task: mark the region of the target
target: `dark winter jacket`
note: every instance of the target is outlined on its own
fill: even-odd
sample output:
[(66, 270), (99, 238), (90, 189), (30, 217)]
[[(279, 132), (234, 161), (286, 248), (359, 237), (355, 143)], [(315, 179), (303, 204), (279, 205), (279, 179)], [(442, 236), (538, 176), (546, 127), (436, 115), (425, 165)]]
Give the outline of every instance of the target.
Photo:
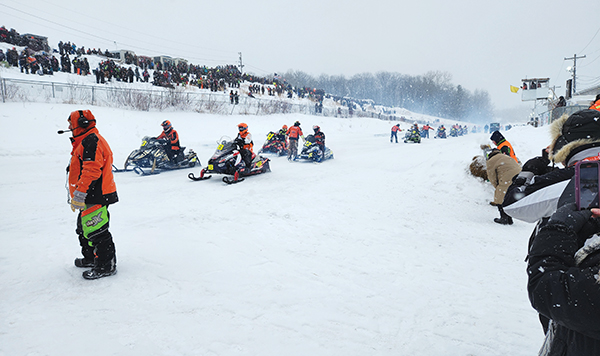
[(581, 237), (562, 223), (555, 223), (551, 220), (535, 232), (529, 253), (527, 270), (529, 278), (528, 285), (529, 298), (533, 307), (543, 316), (552, 320), (546, 334), (546, 339), (540, 355), (549, 356), (596, 356), (600, 354), (600, 237), (596, 236), (592, 237), (583, 248), (585, 238)]
[(181, 146), (180, 147), (180, 143), (177, 131), (175, 130), (171, 127), (169, 130), (161, 132), (161, 134), (156, 138), (159, 139), (163, 139), (168, 140), (168, 141), (170, 145), (170, 149), (173, 151), (179, 151)]
[(325, 145), (325, 135), (323, 132), (319, 131), (314, 134), (315, 139), (315, 143), (318, 145), (323, 146)]

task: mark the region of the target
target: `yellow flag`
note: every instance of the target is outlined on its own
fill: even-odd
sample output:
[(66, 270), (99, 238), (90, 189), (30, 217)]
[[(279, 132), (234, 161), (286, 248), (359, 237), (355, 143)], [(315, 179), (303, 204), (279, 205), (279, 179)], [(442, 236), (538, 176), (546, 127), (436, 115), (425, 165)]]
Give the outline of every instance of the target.
[(510, 89), (512, 93), (517, 93), (520, 88), (518, 87), (517, 87), (510, 85)]

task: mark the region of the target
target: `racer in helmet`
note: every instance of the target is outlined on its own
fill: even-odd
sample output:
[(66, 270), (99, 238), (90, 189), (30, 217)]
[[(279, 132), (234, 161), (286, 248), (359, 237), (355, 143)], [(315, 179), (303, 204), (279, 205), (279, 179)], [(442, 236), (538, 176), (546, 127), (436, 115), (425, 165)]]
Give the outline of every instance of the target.
[(165, 150), (168, 157), (171, 162), (176, 163), (184, 158), (180, 153), (181, 153), (179, 137), (177, 131), (173, 129), (171, 122), (168, 120), (164, 120), (161, 125), (163, 128), (163, 132), (156, 138), (161, 139), (165, 141)]
[(239, 132), (234, 142), (238, 147), (243, 160), (249, 170), (251, 167), (252, 159), (254, 158), (253, 147), (252, 135), (248, 132), (248, 125), (244, 123), (240, 123), (238, 126), (238, 130)]
[(283, 125), (276, 135), (276, 139), (279, 141), (283, 142), (283, 143), (286, 150), (288, 146), (287, 139), (288, 126), (287, 125)]
[(320, 152), (319, 154), (322, 159), (324, 157), (325, 147), (325, 134), (321, 131), (319, 126), (314, 124), (313, 128), (314, 132), (315, 142), (319, 147), (320, 148)]

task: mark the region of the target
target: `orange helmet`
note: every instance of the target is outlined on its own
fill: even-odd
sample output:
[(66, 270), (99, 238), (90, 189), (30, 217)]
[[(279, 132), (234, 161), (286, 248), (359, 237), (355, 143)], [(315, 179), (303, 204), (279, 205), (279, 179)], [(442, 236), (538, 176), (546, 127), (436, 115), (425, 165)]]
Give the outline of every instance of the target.
[(246, 132), (248, 129), (248, 125), (244, 123), (240, 123), (239, 125), (238, 123), (238, 131), (239, 129), (240, 133), (242, 133)]
[(287, 130), (288, 128), (288, 126), (287, 125), (283, 125), (282, 128), (282, 129)]
[(167, 131), (172, 128), (172, 126), (169, 120), (164, 120), (166, 121), (163, 121), (161, 125), (162, 125), (164, 131)]

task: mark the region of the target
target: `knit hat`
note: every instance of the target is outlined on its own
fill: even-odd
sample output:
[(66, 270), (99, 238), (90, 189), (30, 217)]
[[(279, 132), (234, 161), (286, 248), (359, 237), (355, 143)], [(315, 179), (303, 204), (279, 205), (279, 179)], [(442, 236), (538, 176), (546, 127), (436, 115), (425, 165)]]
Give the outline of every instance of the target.
[(600, 111), (587, 109), (576, 112), (569, 116), (565, 114), (551, 124), (550, 130), (552, 141), (549, 147), (549, 158), (555, 162), (565, 163), (576, 153), (584, 149), (600, 145)]
[(491, 136), (490, 139), (492, 141), (497, 144), (501, 142), (501, 141), (505, 139), (503, 135), (498, 131), (494, 131)]

